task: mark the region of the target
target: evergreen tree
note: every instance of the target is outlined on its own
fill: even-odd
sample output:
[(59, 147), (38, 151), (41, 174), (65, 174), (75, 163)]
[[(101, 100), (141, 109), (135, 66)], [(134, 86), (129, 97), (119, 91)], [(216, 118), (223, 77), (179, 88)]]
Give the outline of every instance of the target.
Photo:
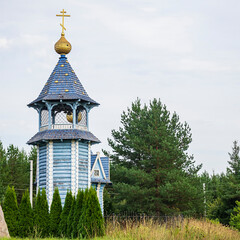
[(43, 237), (47, 237), (49, 234), (49, 209), (47, 200), (46, 193), (45, 189), (42, 189), (42, 193), (39, 188), (38, 190), (38, 194), (37, 194), (35, 206), (34, 211), (34, 230), (36, 235), (39, 235)]
[(83, 203), (85, 194), (83, 190), (78, 190), (77, 198), (76, 199), (76, 203), (74, 211), (74, 216), (72, 224), (72, 237), (74, 238), (78, 237), (78, 225), (80, 217), (82, 213)]
[(21, 202), (19, 206), (18, 223), (18, 236), (22, 238), (29, 236), (31, 233), (32, 235), (33, 227), (33, 213), (32, 206), (31, 206), (29, 193), (30, 192), (26, 191), (23, 196)]
[(55, 237), (57, 237), (59, 236), (58, 231), (58, 227), (60, 222), (60, 218), (62, 210), (61, 199), (60, 197), (58, 188), (55, 188), (53, 196), (53, 198), (50, 210), (50, 225), (49, 223), (50, 229), (50, 234)]
[(238, 201), (236, 201), (236, 205), (238, 205), (233, 209), (233, 213), (231, 213), (230, 222), (230, 226), (231, 226), (239, 230), (240, 232), (240, 202)]
[(83, 211), (79, 220), (78, 228), (79, 232), (79, 236), (85, 238), (89, 238), (99, 236), (103, 236), (104, 234), (104, 221), (99, 202), (97, 195), (96, 190), (91, 187), (88, 191), (88, 189), (85, 190), (83, 206)]
[(113, 163), (111, 167), (111, 179), (114, 183), (113, 187), (115, 195), (114, 200), (116, 208), (121, 212), (128, 211), (135, 211), (156, 214), (171, 214), (176, 212), (190, 214), (203, 214), (203, 191), (197, 174), (201, 166), (194, 166), (193, 156), (190, 156), (187, 152), (189, 145), (192, 140), (190, 129), (187, 123), (180, 123), (179, 117), (176, 113), (170, 114), (166, 107), (158, 100), (155, 99), (148, 105), (141, 106), (140, 99), (133, 103), (131, 107), (121, 115), (121, 122), (122, 126), (117, 130), (112, 130), (112, 139), (107, 140), (113, 151), (112, 153), (103, 152), (111, 158)]
[(60, 217), (59, 232), (59, 236), (67, 236), (67, 224), (68, 218), (71, 208), (73, 199), (71, 191), (69, 193), (68, 191), (65, 199), (64, 209), (63, 207), (63, 209)]
[(17, 236), (18, 224), (17, 220), (18, 210), (17, 200), (15, 191), (13, 186), (12, 188), (8, 186), (6, 191), (5, 196), (3, 203), (3, 209), (5, 220), (7, 224), (10, 236), (14, 237)]
[(235, 141), (233, 142), (232, 153), (229, 153), (230, 161), (228, 161), (228, 163), (230, 166), (231, 167), (227, 168), (228, 173), (233, 175), (238, 179), (240, 179), (240, 156), (239, 158), (240, 147), (238, 145), (237, 141)]
[(73, 224), (72, 224), (74, 220), (74, 214), (75, 210), (76, 202), (75, 196), (74, 195), (72, 202), (71, 207), (68, 218), (67, 219), (67, 237), (72, 238), (73, 236), (72, 237), (73, 228)]

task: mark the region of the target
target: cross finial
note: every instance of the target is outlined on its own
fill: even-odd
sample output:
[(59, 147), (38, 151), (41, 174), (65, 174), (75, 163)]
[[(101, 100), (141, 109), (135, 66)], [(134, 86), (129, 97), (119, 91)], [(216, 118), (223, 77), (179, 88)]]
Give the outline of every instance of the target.
[(55, 15), (58, 16), (62, 17), (62, 24), (59, 25), (62, 27), (62, 34), (64, 37), (64, 29), (66, 32), (66, 28), (64, 26), (64, 17), (70, 17), (70, 15), (65, 15), (66, 11), (64, 11), (64, 9), (61, 11), (59, 12), (63, 14), (59, 14)]

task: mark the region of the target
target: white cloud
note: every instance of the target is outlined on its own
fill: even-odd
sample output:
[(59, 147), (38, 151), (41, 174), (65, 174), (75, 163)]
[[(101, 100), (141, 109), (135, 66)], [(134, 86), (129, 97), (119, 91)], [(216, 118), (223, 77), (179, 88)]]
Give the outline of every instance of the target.
[(6, 38), (0, 38), (0, 49), (3, 48), (1, 49), (5, 49), (9, 47), (9, 45), (10, 41)]

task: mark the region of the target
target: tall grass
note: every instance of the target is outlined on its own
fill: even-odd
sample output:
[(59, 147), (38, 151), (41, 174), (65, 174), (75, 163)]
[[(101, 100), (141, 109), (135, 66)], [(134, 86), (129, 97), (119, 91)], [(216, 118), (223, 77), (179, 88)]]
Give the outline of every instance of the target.
[(131, 221), (127, 221), (125, 225), (123, 226), (118, 223), (111, 222), (107, 223), (106, 234), (105, 238), (95, 238), (95, 240), (102, 239), (106, 240), (110, 239), (119, 240), (117, 239), (130, 240), (169, 240), (198, 240), (202, 239), (207, 240), (240, 240), (240, 233), (237, 231), (224, 226), (218, 223), (213, 223), (207, 220), (185, 219), (177, 219), (174, 221), (170, 221), (163, 224), (160, 224), (151, 220), (145, 221), (141, 223), (135, 223)]
[[(155, 221), (151, 220), (144, 220), (140, 223), (129, 220), (121, 223), (114, 221), (107, 222), (106, 229), (106, 235), (103, 237), (94, 238), (94, 240), (160, 240), (236, 240), (240, 239), (240, 232), (237, 231), (224, 226), (218, 223), (214, 223), (208, 220), (184, 219), (178, 218), (180, 219), (171, 219), (164, 223), (159, 223)], [(55, 238), (46, 238), (49, 240), (53, 240)], [(11, 238), (11, 240), (15, 239), (19, 240), (19, 238)]]

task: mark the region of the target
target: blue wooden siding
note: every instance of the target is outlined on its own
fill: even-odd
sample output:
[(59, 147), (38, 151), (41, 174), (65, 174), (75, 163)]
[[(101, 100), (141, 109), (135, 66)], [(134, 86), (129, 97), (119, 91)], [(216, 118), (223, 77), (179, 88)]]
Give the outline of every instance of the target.
[(45, 188), (46, 190), (46, 170), (47, 154), (47, 146), (46, 144), (42, 144), (40, 145), (39, 146), (39, 186), (38, 186), (40, 189)]
[(108, 177), (109, 179), (109, 158), (107, 157), (102, 157), (100, 158), (102, 163), (102, 165), (107, 179)]
[(83, 142), (79, 142), (79, 164), (78, 181), (78, 187), (79, 189), (83, 189), (88, 188), (88, 149), (88, 143)]
[(61, 199), (62, 205), (64, 204), (65, 198), (68, 190), (71, 190), (71, 141), (65, 141), (61, 142), (53, 142), (53, 184), (54, 188), (58, 187)]

